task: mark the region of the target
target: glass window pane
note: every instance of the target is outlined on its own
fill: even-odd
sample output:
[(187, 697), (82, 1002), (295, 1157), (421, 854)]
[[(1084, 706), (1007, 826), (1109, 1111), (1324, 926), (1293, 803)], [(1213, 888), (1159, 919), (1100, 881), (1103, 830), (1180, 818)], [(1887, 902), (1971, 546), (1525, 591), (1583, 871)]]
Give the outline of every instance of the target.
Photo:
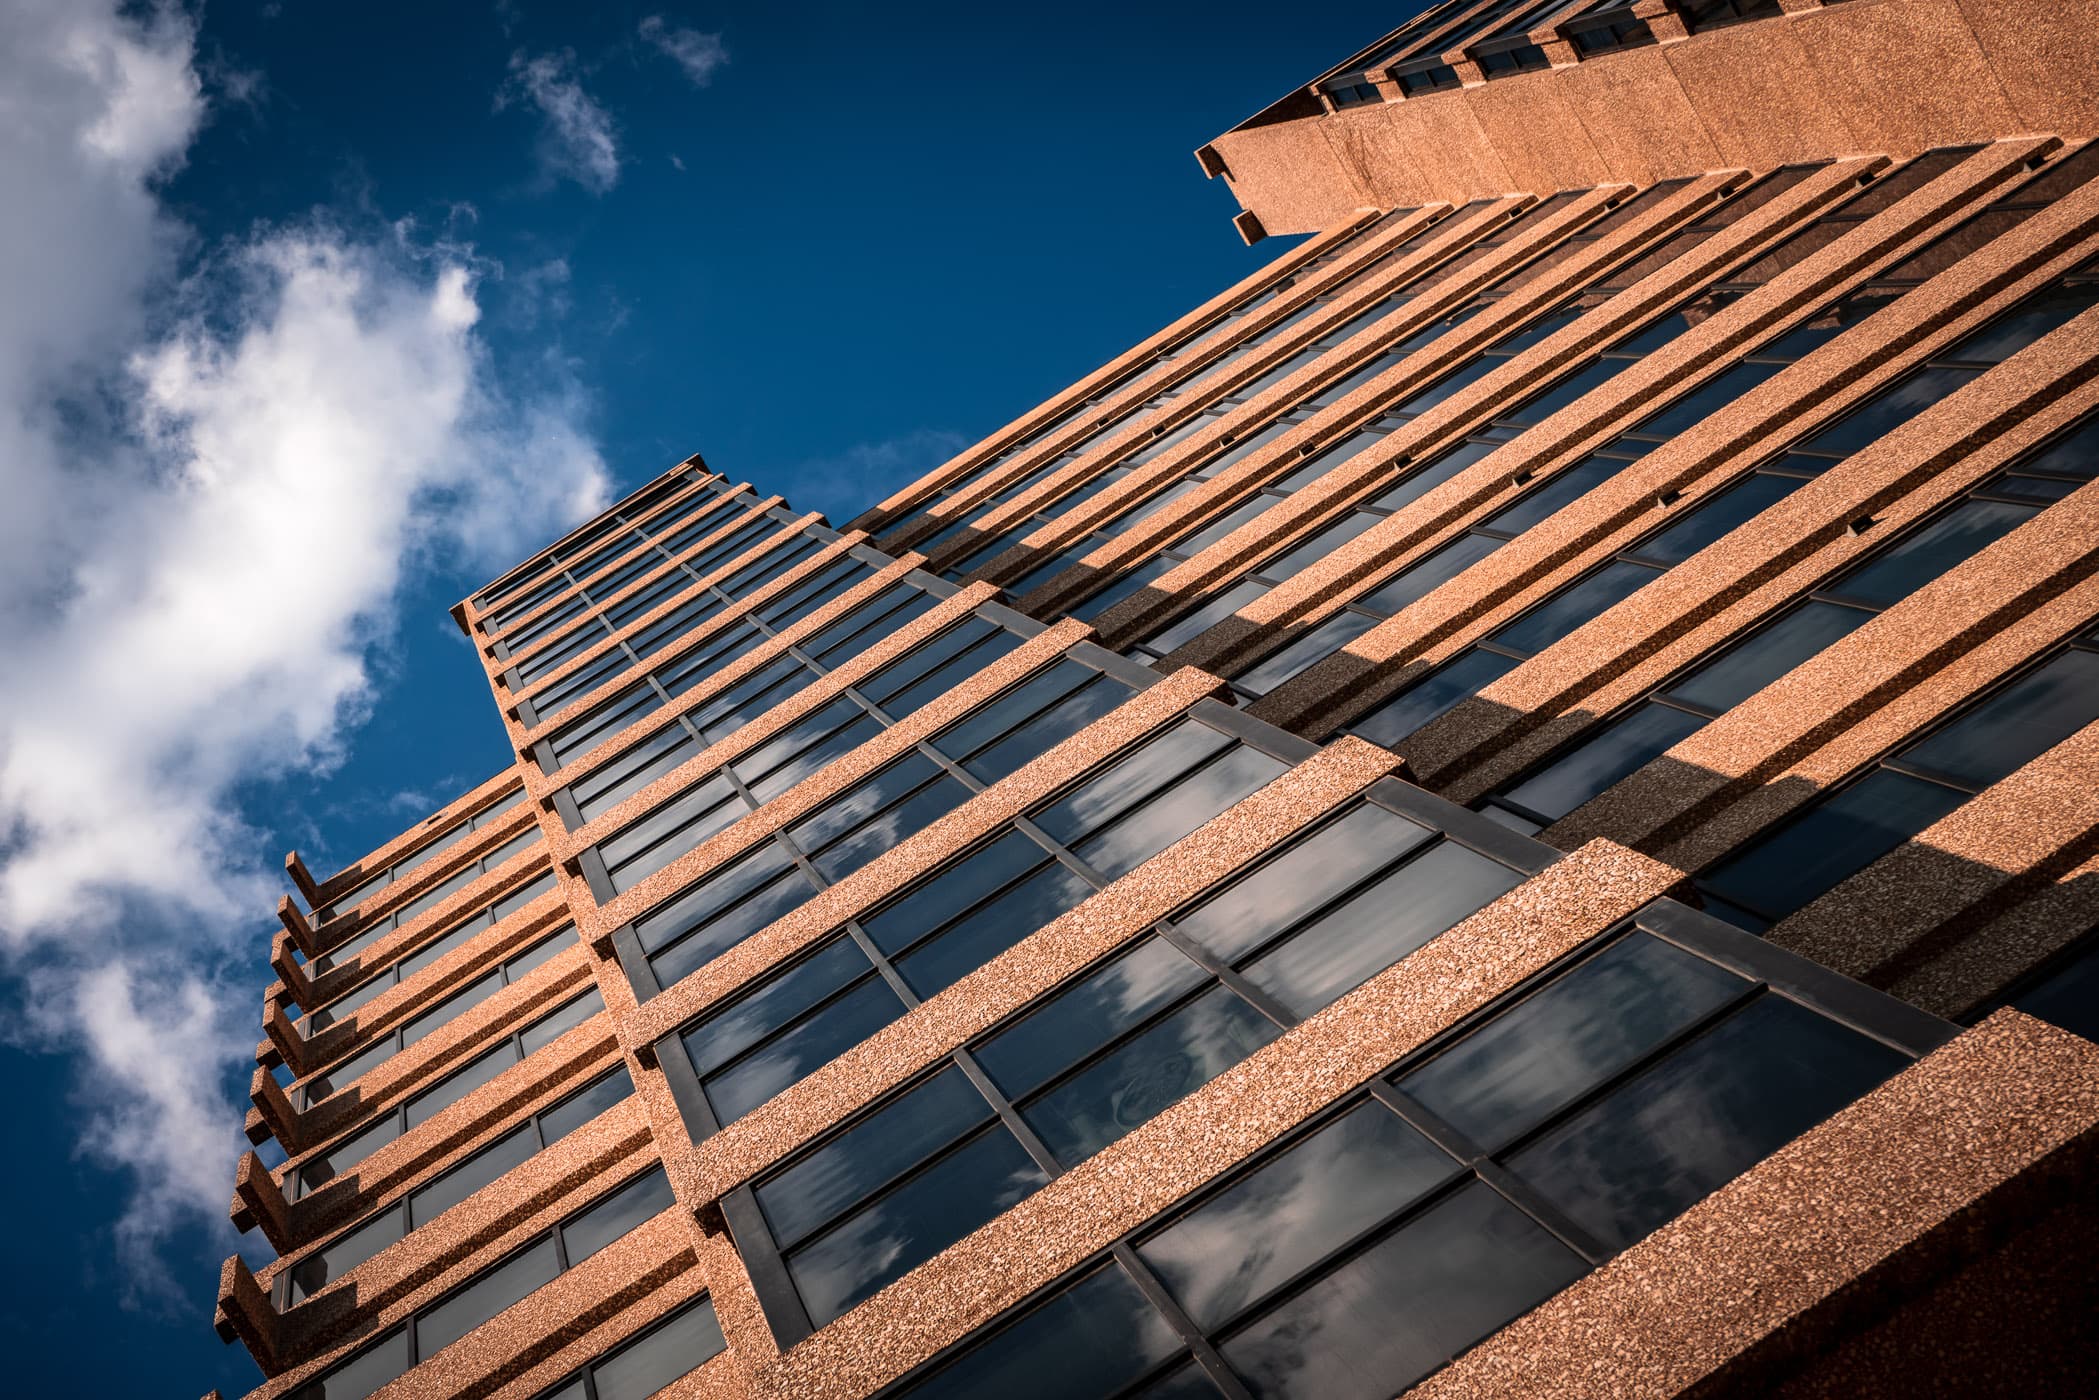
[(1554, 596), (1539, 603), (1492, 634), (1492, 640), (1513, 651), (1532, 656), (1559, 641), (1659, 576), (1659, 571), (1646, 565), (1618, 559)]
[(621, 1068), (541, 1115), (540, 1124), (545, 1143), (550, 1146), (571, 1131), (595, 1118), (632, 1094), (633, 1087), (625, 1069)]
[(563, 1246), (571, 1269), (592, 1255), (676, 1204), (665, 1171), (658, 1165), (562, 1225)]
[(1783, 917), (1862, 869), (1960, 805), (1966, 797), (1958, 791), (1881, 768), (1809, 809), (1804, 816), (1746, 846), (1712, 870), (1705, 880), (1723, 897), (1772, 918)]
[(733, 1001), (728, 1007), (681, 1035), (696, 1070), (703, 1076), (724, 1065), (872, 969), (869, 960), (849, 938), (837, 937), (787, 970)]
[(2073, 649), (2003, 689), (1959, 719), (1903, 750), (1899, 758), (1977, 788), (1992, 784), (2099, 718), (2099, 655)]
[(409, 1217), (413, 1227), (419, 1227), (531, 1157), (540, 1148), (530, 1123), (520, 1126), (451, 1169), (409, 1197)]
[(1665, 691), (1672, 697), (1715, 713), (1726, 712), (1868, 621), (1873, 614), (1812, 600), (1785, 614), (1775, 623), (1747, 637), (1700, 666)]
[(978, 1045), (973, 1053), (997, 1086), (1009, 1096), (1019, 1098), (1110, 1040), (1113, 1036), (1206, 980), (1209, 974), (1163, 939), (1147, 938), (1136, 947), (1054, 995), (1039, 1009)]
[(1311, 667), (1375, 625), (1375, 619), (1354, 610), (1343, 610), (1268, 657), (1236, 678), (1237, 687), (1252, 694), (1263, 695)]
[(1275, 1038), (1281, 1029), (1223, 986), (1216, 985), (1020, 1110), (1024, 1118), (1061, 1162), (1072, 1166), (1144, 1123)]
[(1601, 793), (1705, 725), (1705, 720), (1674, 707), (1648, 702), (1612, 724), (1508, 792), (1509, 800), (1548, 820), (1554, 822)]
[(1712, 413), (1740, 398), (1785, 367), (1781, 364), (1743, 361), (1629, 430), (1644, 436), (1668, 438), (1696, 425)]
[(896, 1400), (979, 1400), (990, 1395), (1005, 1400), (1104, 1400), (1182, 1348), (1177, 1334), (1125, 1273), (1111, 1264), (1048, 1299), (927, 1377), (893, 1392)]
[(725, 911), (682, 940), (648, 958), (660, 984), (668, 986), (804, 904), (814, 894), (814, 886), (799, 869), (791, 869), (737, 905)]
[(769, 841), (758, 846), (731, 865), (656, 912), (636, 921), (635, 929), (644, 950), (653, 952), (697, 927), (740, 899), (776, 879), (793, 866), (786, 852)]
[(290, 1269), (290, 1299), (295, 1306), (403, 1237), (405, 1229), (403, 1209), (396, 1204), (327, 1246), (307, 1256)]
[(1423, 679), (1359, 720), (1352, 728), (1352, 732), (1390, 748), (1519, 664), (1513, 658), (1475, 648)]
[(1767, 993), (1513, 1156), (1507, 1164), (1614, 1249), (1629, 1246), (1902, 1067), (1901, 1055), (1781, 997)]
[(1495, 1150), (1747, 989), (1744, 979), (1647, 934), (1634, 932), (1507, 1009), (1399, 1079), (1398, 1086), (1487, 1151)]
[(808, 1244), (787, 1255), (787, 1265), (813, 1321), (819, 1327), (1030, 1194), (1048, 1178), (1005, 1129), (994, 1126)]
[(1928, 368), (1913, 373), (1837, 423), (1797, 445), (1803, 450), (1843, 457), (1871, 444), (1890, 430), (1914, 418), (1977, 376), (1977, 371), (1964, 369)]
[(989, 744), (963, 759), (965, 769), (984, 783), (993, 783), (1013, 772), (1128, 699), (1131, 691), (1125, 684), (1098, 673), (1084, 685), (1025, 721), (1004, 737)]
[(969, 799), (972, 791), (944, 774), (868, 820), (827, 847), (810, 852), (811, 863), (829, 880), (839, 881), (928, 826)]
[(405, 1113), (407, 1127), (414, 1128), (484, 1085), (518, 1062), (518, 1051), (513, 1044), (505, 1040), (407, 1102)]
[(1328, 913), (1244, 967), (1245, 975), (1299, 1016), (1308, 1016), (1418, 948), (1523, 881), (1520, 873), (1446, 839)]
[(860, 919), (861, 926), (880, 950), (893, 955), (966, 910), (1049, 857), (1044, 848), (1020, 832), (1008, 831), (985, 845), (932, 873), (875, 913)]
[(600, 993), (593, 988), (525, 1029), (520, 1036), (525, 1054), (529, 1055), (551, 1043), (569, 1030), (581, 1025), (605, 1008)]
[(548, 1235), (475, 1279), (452, 1296), (417, 1315), (415, 1326), (419, 1359), (426, 1360), (479, 1325), (486, 1322), (556, 1276), (560, 1268), (554, 1240)]
[(1178, 930), (1224, 960), (1233, 961), (1313, 912), (1376, 871), (1430, 840), (1435, 834), (1419, 824), (1367, 802), (1356, 807), (1194, 909), (1173, 917)]
[(950, 1067), (889, 1102), (851, 1128), (756, 1187), (755, 1195), (777, 1238), (786, 1245), (840, 1211), (862, 1199), (915, 1162), (992, 1116), (992, 1110), (960, 1069)]
[(1367, 1100), (1342, 1114), (1138, 1246), (1138, 1251), (1199, 1326), (1208, 1331), (1230, 1320), (1318, 1262), (1398, 1213), (1456, 1172), (1459, 1164), (1384, 1106)]
[(1078, 842), (1072, 850), (1096, 869), (1112, 877), (1126, 873), (1285, 772), (1289, 766), (1269, 755), (1245, 746), (1240, 746), (1180, 781), (1136, 811), (1118, 820), (1111, 828)]
[(1467, 532), (1360, 598), (1361, 607), (1382, 617), (1395, 615), (1499, 548), (1503, 541), (1486, 535)]
[(1724, 490), (1720, 495), (1691, 506), (1676, 523), (1628, 551), (1644, 560), (1670, 566), (1683, 561), (1757, 516), (1804, 484), (1800, 478), (1758, 472)]
[(1077, 787), (1032, 815), (1034, 823), (1054, 840), (1068, 845), (1133, 808), (1232, 743), (1230, 737), (1206, 725), (1183, 720), (1083, 781)]
[(871, 977), (753, 1053), (705, 1080), (704, 1090), (721, 1123), (732, 1122), (900, 1017), (906, 1010), (896, 994), (879, 978)]
[(710, 1300), (703, 1298), (649, 1333), (591, 1368), (598, 1400), (645, 1400), (725, 1349), (725, 1341)]
[(1064, 864), (1050, 862), (897, 959), (896, 968), (908, 986), (922, 998), (930, 998), (1084, 901), (1094, 892), (1094, 885)]
[(1549, 478), (1484, 522), (1485, 527), (1507, 535), (1519, 534), (1546, 519), (1625, 469), (1630, 463), (1622, 458), (1591, 456)]
[(1222, 1344), (1223, 1356), (1259, 1396), (1331, 1400), (1385, 1400), (1446, 1363), (1450, 1358), (1574, 1281), (1587, 1270), (1580, 1258), (1482, 1184), (1475, 1181)]
[(1384, 517), (1355, 510), (1325, 527), (1299, 545), (1262, 565), (1257, 571), (1261, 577), (1275, 583), (1289, 579), (1379, 523)]
[(2086, 938), (2081, 946), (2050, 968), (2041, 979), (2012, 1001), (2019, 1010), (2091, 1040), (2099, 1040), (2099, 939)]
[(1820, 592), (1875, 608), (1889, 607), (2035, 516), (2037, 508), (1972, 499), (1962, 503)]
[(1146, 638), (1143, 644), (1150, 650), (1164, 657), (1266, 593), (1268, 585), (1243, 579), (1196, 609), (1177, 618), (1175, 622)]
[(287, 1400), (363, 1400), (388, 1383), (406, 1373), (410, 1365), (408, 1338), (405, 1328), (398, 1330), (323, 1375), (291, 1392)]

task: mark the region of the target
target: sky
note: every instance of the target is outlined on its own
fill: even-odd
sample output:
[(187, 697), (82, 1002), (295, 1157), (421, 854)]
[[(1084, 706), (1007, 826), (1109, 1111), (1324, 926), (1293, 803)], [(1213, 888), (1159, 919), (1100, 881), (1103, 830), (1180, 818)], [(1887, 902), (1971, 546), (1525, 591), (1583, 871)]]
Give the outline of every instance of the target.
[(1242, 247), (1227, 190), (1201, 177), (1191, 150), (1402, 20), (1417, 4), (1338, 3), (1288, 14), (1245, 3), (990, 5), (368, 3), (0, 0), (0, 783), (0, 1085), (8, 1120), (0, 1183), (16, 1210), (0, 1273), (0, 1343), (16, 1393), (131, 1397), (245, 1393), (260, 1373), (209, 1329), (219, 1260), (260, 1246), (225, 1222), (285, 850), (325, 875), (495, 772), (506, 753), (484, 679), (445, 611), (453, 600), (687, 454), (842, 522), (1286, 249), (1288, 239)]

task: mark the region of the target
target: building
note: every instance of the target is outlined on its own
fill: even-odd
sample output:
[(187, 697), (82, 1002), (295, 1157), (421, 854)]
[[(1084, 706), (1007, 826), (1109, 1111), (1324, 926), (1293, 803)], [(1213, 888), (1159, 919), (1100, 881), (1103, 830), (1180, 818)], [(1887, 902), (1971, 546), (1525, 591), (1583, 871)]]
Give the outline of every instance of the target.
[(1312, 236), (840, 530), (692, 458), (458, 605), (519, 762), (325, 881), (291, 856), (248, 1125), (285, 1162), (241, 1161), (232, 1213), (281, 1257), (223, 1268), (218, 1322), (271, 1376), (254, 1397), (728, 1397), (2061, 1394), (2095, 1364), (2092, 1161), (2099, 1142), (2099, 589), (2099, 148), (2099, 5), (2069, 0), (1449, 0), (1201, 149), (1241, 201), (1240, 233)]

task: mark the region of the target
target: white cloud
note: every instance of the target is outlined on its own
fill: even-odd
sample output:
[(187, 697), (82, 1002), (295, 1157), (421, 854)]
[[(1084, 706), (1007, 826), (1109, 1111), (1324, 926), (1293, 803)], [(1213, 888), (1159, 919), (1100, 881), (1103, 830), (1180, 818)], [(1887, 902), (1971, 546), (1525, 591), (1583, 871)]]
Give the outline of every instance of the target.
[(669, 26), (661, 15), (651, 15), (641, 21), (637, 31), (643, 39), (676, 63), (695, 86), (708, 86), (717, 70), (729, 62), (729, 56), (719, 33), (704, 33), (687, 28)]
[(549, 180), (568, 178), (593, 193), (604, 194), (616, 185), (621, 165), (616, 132), (610, 114), (585, 91), (575, 73), (574, 54), (565, 50), (528, 59), (521, 49), (509, 61), (510, 79), (497, 94), (496, 109), (501, 110), (515, 101), (528, 102), (543, 118), (538, 152), (542, 170)]
[(554, 367), (542, 392), (519, 393), (500, 382), (479, 328), (481, 268), (466, 249), (422, 239), (411, 226), (358, 232), (318, 221), (264, 230), (207, 256), (159, 203), (156, 180), (178, 165), (205, 117), (190, 21), (171, 9), (15, 0), (0, 27), (0, 250), (11, 273), (0, 307), (0, 655), (0, 960), (26, 1012), (9, 1034), (38, 1049), (68, 1053), (95, 1081), (78, 1150), (136, 1183), (115, 1229), (137, 1282), (151, 1280), (156, 1242), (182, 1224), (222, 1225), (240, 1113), (227, 1088), (257, 1036), (256, 998), (278, 878), (232, 795), (245, 782), (326, 771), (375, 699), (371, 657), (393, 632), (398, 592), (436, 557), (466, 554), (493, 570), (602, 505), (608, 480), (584, 427), (584, 396)]

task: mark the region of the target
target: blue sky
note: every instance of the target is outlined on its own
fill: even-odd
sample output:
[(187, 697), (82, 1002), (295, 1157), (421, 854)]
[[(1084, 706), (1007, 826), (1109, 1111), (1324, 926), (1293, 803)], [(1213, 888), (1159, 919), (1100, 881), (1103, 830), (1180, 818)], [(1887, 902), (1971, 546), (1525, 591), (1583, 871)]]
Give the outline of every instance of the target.
[(1023, 11), (973, 5), (332, 5), (215, 0), (201, 10), (86, 0), (8, 0), (1, 10), (0, 248), (13, 277), (0, 309), (0, 724), (0, 1083), (10, 1123), (0, 1178), (17, 1207), (0, 1311), (11, 1388), (32, 1394), (237, 1396), (259, 1377), (209, 1326), (218, 1259), (238, 1244), (223, 1221), (282, 850), (296, 844), (324, 871), (357, 856), (496, 769), (505, 755), (484, 682), (444, 611), (453, 600), (584, 513), (691, 453), (841, 521), (1283, 250), (1237, 242), (1228, 193), (1196, 170), (1192, 148), (1389, 27), (1417, 6), (1068, 5)]

